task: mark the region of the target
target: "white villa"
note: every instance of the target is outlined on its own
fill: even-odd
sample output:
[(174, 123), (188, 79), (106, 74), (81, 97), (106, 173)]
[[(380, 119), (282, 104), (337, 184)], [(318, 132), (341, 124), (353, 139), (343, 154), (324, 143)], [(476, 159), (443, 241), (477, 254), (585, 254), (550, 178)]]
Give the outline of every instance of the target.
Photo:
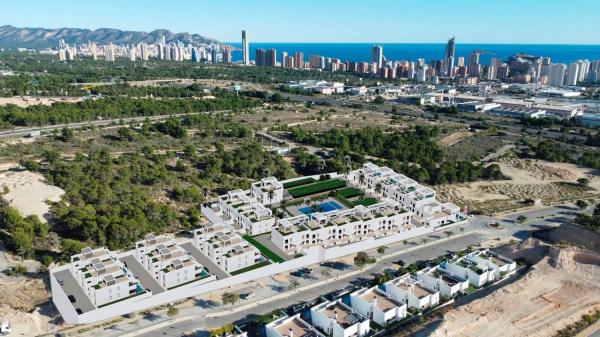
[(122, 263), (106, 248), (100, 248), (93, 250), (87, 246), (79, 254), (71, 256), (71, 262), (69, 266), (69, 270), (94, 305), (98, 307), (135, 295), (139, 291), (143, 290), (136, 279)]
[(311, 315), (312, 323), (323, 331), (329, 336), (336, 337), (361, 337), (367, 335), (370, 331), (370, 323), (368, 319), (350, 307), (344, 304), (341, 300), (325, 302), (311, 308)]
[(397, 173), (387, 167), (380, 167), (371, 163), (365, 163), (362, 169), (353, 171), (349, 174), (349, 181), (354, 183), (372, 193), (381, 197), (391, 199), (399, 203), (404, 208), (412, 213), (412, 221), (417, 226), (428, 226), (435, 227), (461, 221), (466, 218), (460, 211), (459, 207), (451, 203), (442, 203), (437, 200), (435, 191), (421, 185), (415, 181), (403, 175)]
[(218, 224), (207, 223), (202, 225), (193, 232), (194, 238), (194, 243), (202, 253), (210, 259), (222, 269), (230, 273), (253, 265), (260, 261), (262, 257), (258, 249), (251, 245), (238, 234), (233, 231), (229, 226), (220, 223)]
[(448, 262), (440, 264), (440, 268), (448, 272), (467, 278), (472, 285), (478, 288), (501, 278), (505, 274), (509, 274), (515, 271), (516, 267), (516, 262), (487, 250), (483, 250), (473, 252), (453, 262)]
[(399, 277), (384, 284), (385, 291), (397, 299), (406, 303), (409, 308), (424, 309), (436, 306), (440, 301), (439, 291), (425, 286), (421, 280), (418, 280), (407, 274)]
[(225, 217), (225, 220), (231, 220), (236, 227), (251, 235), (255, 235), (270, 232), (275, 223), (275, 219), (270, 209), (256, 199), (250, 192), (246, 192), (242, 190), (233, 190), (224, 195), (219, 196), (218, 200), (220, 209)]
[(251, 192), (254, 197), (260, 202), (264, 205), (269, 205), (281, 202), (284, 196), (284, 188), (282, 183), (278, 181), (276, 177), (267, 177), (269, 178), (264, 178), (259, 181), (252, 184), (251, 187)]
[(289, 317), (285, 316), (270, 323), (265, 326), (266, 336), (269, 337), (326, 337), (301, 318), (299, 314)]
[(444, 269), (437, 266), (426, 268), (416, 273), (416, 278), (424, 283), (422, 284), (429, 289), (433, 289), (439, 291), (441, 296), (452, 297), (465, 291), (469, 285), (468, 279), (456, 274), (451, 273)]
[(394, 298), (389, 294), (378, 288), (378, 286), (373, 286), (375, 287), (361, 289), (356, 291), (350, 295), (351, 305), (353, 309), (354, 309), (364, 316), (372, 320), (379, 325), (384, 326), (391, 322), (403, 319), (407, 313), (407, 306), (405, 303)]
[(142, 265), (159, 283), (165, 289), (170, 289), (195, 281), (203, 279), (204, 282), (212, 281), (215, 277), (210, 275), (204, 270), (203, 266), (186, 253), (184, 249), (178, 246), (171, 237), (164, 235), (156, 236), (152, 234), (147, 234), (145, 239), (137, 242), (135, 246), (134, 256)]

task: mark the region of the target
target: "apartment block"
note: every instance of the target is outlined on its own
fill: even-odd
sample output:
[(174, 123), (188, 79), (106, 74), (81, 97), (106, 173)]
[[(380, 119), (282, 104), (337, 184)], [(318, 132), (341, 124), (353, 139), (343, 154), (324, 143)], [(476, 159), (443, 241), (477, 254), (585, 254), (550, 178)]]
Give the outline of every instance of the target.
[(304, 214), (294, 217), (278, 219), (276, 225), (271, 232), (271, 239), (276, 246), (287, 252), (297, 252), (316, 245), (328, 247), (360, 241), (371, 238), (387, 236), (410, 230), (411, 224), (411, 214), (392, 203), (382, 202), (368, 207), (360, 205), (350, 209), (313, 213), (309, 216)]
[(270, 323), (265, 326), (266, 336), (269, 337), (326, 337), (301, 318), (299, 314), (289, 317), (285, 316)]
[(69, 267), (71, 273), (95, 306), (99, 307), (107, 304), (127, 298), (143, 291), (143, 289), (137, 280), (112, 252), (105, 248), (98, 248), (94, 250), (88, 247), (83, 249), (80, 254), (72, 255)]
[(387, 167), (380, 167), (371, 163), (366, 163), (361, 170), (353, 171), (349, 176), (349, 180), (361, 187), (376, 195), (396, 201), (404, 208), (413, 213), (412, 220), (416, 226), (421, 226), (436, 227), (453, 223), (467, 219), (460, 211), (459, 207), (451, 203), (442, 203), (437, 200), (435, 191), (421, 185), (415, 181), (403, 175), (397, 173)]
[(466, 256), (464, 257), (452, 262), (444, 262), (440, 264), (440, 270), (468, 279), (470, 284), (478, 288), (495, 280), (495, 275), (494, 270), (489, 267), (486, 263), (480, 265), (480, 264), (469, 259)]
[(253, 265), (259, 262), (263, 259), (258, 249), (251, 245), (238, 234), (233, 231), (230, 227), (224, 224), (217, 224), (207, 223), (201, 225), (193, 232), (194, 238), (194, 243), (199, 250), (222, 269), (230, 273)]
[(284, 193), (284, 189), (282, 184), (274, 177), (267, 177), (269, 178), (264, 178), (259, 181), (252, 184), (251, 187), (251, 193), (258, 201), (264, 205), (270, 205), (274, 203), (279, 203), (283, 199)]
[(312, 323), (328, 335), (334, 337), (361, 337), (367, 335), (370, 331), (370, 323), (368, 319), (350, 307), (345, 304), (339, 300), (322, 303), (310, 309)]
[(440, 296), (439, 298), (440, 292), (424, 285), (423, 281), (416, 279), (409, 275), (403, 275), (393, 280), (389, 281), (384, 284), (385, 291), (390, 294), (395, 298), (406, 303), (409, 308), (424, 309), (433, 307), (439, 304)]
[(468, 279), (436, 266), (434, 267), (426, 268), (416, 273), (416, 279), (422, 281), (424, 286), (430, 289), (439, 291), (441, 296), (449, 297), (453, 297), (465, 291), (469, 285)]
[(210, 281), (214, 279), (203, 267), (203, 266), (186, 253), (184, 249), (178, 246), (173, 239), (165, 235), (156, 236), (152, 234), (147, 234), (145, 239), (137, 242), (135, 246), (134, 256), (142, 265), (159, 283), (165, 289), (171, 289), (192, 282), (202, 280), (206, 282)]
[(384, 326), (391, 322), (400, 320), (406, 317), (407, 311), (407, 305), (403, 302), (396, 299), (376, 286), (374, 287), (361, 289), (350, 294), (351, 307), (367, 318), (382, 326)]
[(270, 209), (256, 199), (250, 192), (246, 192), (242, 190), (235, 190), (220, 196), (218, 201), (220, 210), (225, 217), (225, 220), (231, 220), (237, 228), (251, 235), (255, 235), (270, 232), (275, 223), (271, 209)]

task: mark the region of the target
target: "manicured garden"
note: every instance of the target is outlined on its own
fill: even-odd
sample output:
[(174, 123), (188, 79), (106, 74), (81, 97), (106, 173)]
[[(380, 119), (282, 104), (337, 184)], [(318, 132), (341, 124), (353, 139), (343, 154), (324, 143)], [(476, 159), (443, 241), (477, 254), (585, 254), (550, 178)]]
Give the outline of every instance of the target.
[(287, 190), (294, 198), (298, 198), (312, 195), (333, 190), (345, 187), (346, 183), (342, 180), (338, 179), (332, 179), (328, 180), (320, 181), (293, 188)]
[(283, 184), (283, 187), (286, 189), (292, 189), (290, 188), (306, 185), (315, 182), (315, 179), (310, 177), (308, 178), (300, 179), (289, 182)]
[(280, 263), (285, 261), (285, 260), (275, 253), (270, 250), (265, 246), (249, 235), (244, 235), (243, 238), (259, 250), (263, 256), (267, 257), (267, 258), (276, 263)]

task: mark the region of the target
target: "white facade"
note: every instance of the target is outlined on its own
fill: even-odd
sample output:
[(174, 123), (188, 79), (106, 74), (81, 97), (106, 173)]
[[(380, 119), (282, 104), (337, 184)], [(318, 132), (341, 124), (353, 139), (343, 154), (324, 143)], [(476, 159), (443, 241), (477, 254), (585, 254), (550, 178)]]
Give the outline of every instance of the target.
[(406, 317), (407, 307), (405, 303), (394, 298), (390, 295), (381, 290), (376, 285), (375, 287), (362, 289), (350, 294), (351, 306), (354, 309), (364, 316), (372, 320), (379, 325), (384, 326), (391, 322), (400, 320)]
[(384, 284), (385, 291), (398, 300), (406, 302), (409, 308), (424, 309), (433, 307), (439, 304), (439, 291), (432, 288), (428, 288), (422, 281), (413, 278), (409, 275), (403, 275), (393, 280), (389, 281)]
[(81, 253), (71, 257), (71, 261), (69, 268), (71, 273), (95, 306), (99, 307), (135, 295), (143, 290), (135, 278), (113, 254), (107, 248), (100, 248), (93, 250), (89, 247), (83, 249)]
[(219, 197), (219, 206), (221, 211), (226, 218), (225, 220), (230, 220), (238, 227), (242, 230), (251, 235), (255, 235), (270, 232), (275, 223), (272, 212), (269, 208), (266, 207), (248, 192), (241, 190), (235, 190)]
[(361, 337), (367, 335), (370, 331), (369, 320), (350, 307), (346, 305), (339, 300), (322, 303), (310, 309), (311, 315), (312, 323), (323, 331), (329, 336), (336, 337), (349, 337), (354, 336)]
[(202, 225), (193, 232), (195, 246), (206, 256), (210, 259), (222, 269), (230, 273), (253, 265), (260, 261), (262, 257), (259, 251), (231, 229), (230, 227), (223, 224), (214, 224), (208, 223)]
[(449, 273), (445, 270), (438, 267), (430, 267), (432, 268), (427, 268), (416, 273), (416, 279), (422, 281), (424, 286), (430, 289), (439, 291), (441, 296), (449, 297), (453, 297), (465, 291), (469, 285), (469, 280), (456, 274)]
[(170, 289), (184, 284), (203, 279), (206, 281), (212, 280), (201, 264), (196, 261), (184, 251), (184, 249), (178, 246), (173, 239), (165, 235), (161, 235), (157, 237), (152, 234), (148, 234), (145, 239), (136, 243), (134, 254), (135, 257), (144, 267), (159, 283), (165, 289)]
[(270, 205), (281, 202), (283, 199), (284, 193), (284, 189), (282, 184), (274, 177), (269, 177), (256, 182), (251, 185), (251, 192), (252, 196), (256, 198), (260, 202), (264, 205)]

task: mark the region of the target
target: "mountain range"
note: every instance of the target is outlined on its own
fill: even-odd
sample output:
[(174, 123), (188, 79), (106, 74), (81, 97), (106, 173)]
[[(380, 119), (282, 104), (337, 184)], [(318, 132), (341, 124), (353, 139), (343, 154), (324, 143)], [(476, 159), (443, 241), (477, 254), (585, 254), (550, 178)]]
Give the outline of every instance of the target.
[(195, 44), (217, 42), (217, 41), (198, 34), (182, 33), (174, 33), (168, 30), (162, 29), (154, 30), (150, 32), (136, 31), (127, 31), (109, 28), (101, 28), (94, 30), (75, 28), (58, 28), (54, 29), (38, 28), (20, 28), (9, 25), (0, 26), (0, 48), (45, 48), (58, 46), (59, 39), (64, 39), (67, 44), (80, 44), (92, 41), (102, 45), (111, 42), (115, 44), (135, 44), (144, 42), (151, 44), (156, 43), (164, 36), (167, 43), (173, 41), (178, 41)]

